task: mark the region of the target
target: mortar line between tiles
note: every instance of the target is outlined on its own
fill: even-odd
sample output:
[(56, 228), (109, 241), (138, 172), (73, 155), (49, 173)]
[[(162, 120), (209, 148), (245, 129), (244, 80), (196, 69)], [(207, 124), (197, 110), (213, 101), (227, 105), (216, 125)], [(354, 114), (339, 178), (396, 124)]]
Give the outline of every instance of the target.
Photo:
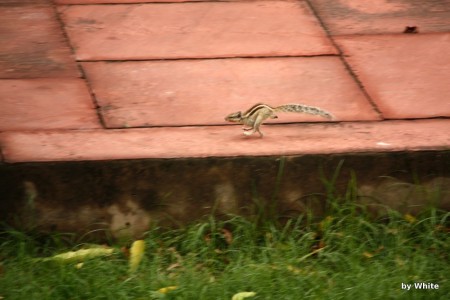
[[(110, 127), (105, 130), (117, 130), (134, 129), (157, 128), (173, 128), (196, 127), (223, 127), (234, 126), (238, 127), (243, 125), (241, 124), (187, 124), (183, 125), (163, 125), (141, 126), (134, 126), (125, 128), (121, 127)], [(270, 125), (268, 126), (277, 125), (301, 124), (316, 125), (335, 125), (343, 122), (329, 122), (323, 121), (325, 122), (294, 122), (266, 123), (263, 125)]]
[[(428, 118), (419, 118), (397, 119), (368, 120), (359, 120), (337, 121), (333, 121), (301, 122), (291, 122), (269, 123), (264, 123), (264, 126), (269, 126), (292, 125), (322, 125), (329, 126), (327, 125), (335, 126), (356, 123), (371, 123), (373, 124), (395, 122), (421, 121), (436, 120), (449, 120), (450, 122), (450, 117), (430, 117)], [(237, 126), (242, 126), (242, 124), (192, 124), (190, 125), (187, 124), (183, 125), (164, 125), (142, 126), (136, 126), (124, 128), (118, 127), (110, 127), (105, 130), (119, 130), (134, 129), (157, 128), (173, 128), (196, 127), (214, 127)]]
[[(59, 4), (60, 3), (55, 3), (56, 5), (61, 6), (94, 6), (92, 5), (101, 6), (106, 6), (111, 5), (109, 6), (126, 5), (144, 5), (148, 4), (153, 5), (161, 5), (184, 4), (189, 4), (218, 3), (243, 3), (250, 2), (247, 0), (240, 0), (242, 1), (234, 0), (218, 0), (200, 1), (196, 1), (190, 0), (192, 1), (176, 2), (149, 2), (141, 1), (143, 2), (121, 3), (66, 3), (68, 4), (63, 3)], [(270, 2), (279, 1), (286, 2), (290, 2), (293, 0), (261, 0), (261, 2)]]
[(100, 111), (100, 107), (94, 93), (91, 85), (87, 77), (85, 72), (80, 63), (76, 58), (75, 50), (73, 46), (66, 30), (65, 29), (65, 25), (61, 18), (61, 16), (57, 9), (57, 4), (52, 1), (52, 7), (57, 21), (62, 31), (63, 36), (70, 49), (71, 53), (79, 71), (81, 75), (81, 79), (83, 79), (88, 89), (89, 94), (92, 100), (95, 107), (96, 113), (101, 126), (106, 130), (106, 124), (104, 119)]
[(218, 57), (197, 57), (175, 58), (153, 58), (131, 59), (81, 59), (76, 61), (81, 63), (88, 62), (106, 62), (110, 63), (119, 62), (145, 62), (150, 61), (148, 62), (161, 61), (188, 61), (193, 60), (191, 61), (206, 60), (219, 60), (242, 59), (261, 59), (284, 58), (303, 58), (326, 57), (339, 57), (339, 54), (314, 54), (310, 55), (291, 55), (269, 56), (240, 56)]
[[(74, 132), (85, 132), (100, 131), (109, 132), (117, 130), (132, 130), (136, 129), (140, 130), (156, 128), (190, 128), (213, 127), (236, 127), (243, 126), (240, 124), (233, 124), (200, 124), (168, 125), (140, 126), (136, 126), (124, 128), (119, 127), (99, 128), (93, 128), (79, 129), (75, 128), (67, 129), (51, 129), (29, 130), (9, 130), (0, 132), (0, 136), (3, 133), (28, 133), (26, 134), (57, 132), (61, 133), (65, 132), (69, 133)], [(384, 124), (394, 122), (403, 122), (428, 121), (432, 120), (439, 121), (450, 121), (450, 117), (431, 117), (429, 118), (394, 119), (372, 120), (353, 120), (329, 122), (325, 121), (321, 122), (294, 122), (272, 123), (265, 123), (266, 126), (302, 125), (323, 126), (337, 126), (349, 124)]]
[(367, 99), (369, 103), (374, 110), (380, 118), (381, 120), (385, 120), (385, 118), (373, 99), (369, 95), (361, 81), (353, 70), (350, 65), (344, 57), (344, 53), (341, 48), (335, 41), (330, 31), (317, 12), (312, 4), (310, 0), (303, 1), (306, 3), (312, 12), (319, 23), (326, 33), (327, 36), (333, 45), (339, 52), (339, 58), (350, 75), (355, 81), (358, 86)]

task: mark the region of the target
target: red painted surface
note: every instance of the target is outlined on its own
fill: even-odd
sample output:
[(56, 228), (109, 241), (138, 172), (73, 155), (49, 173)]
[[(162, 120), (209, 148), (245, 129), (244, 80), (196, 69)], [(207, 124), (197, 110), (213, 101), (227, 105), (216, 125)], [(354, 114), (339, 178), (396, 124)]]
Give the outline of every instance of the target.
[(319, 17), (332, 35), (378, 34), (401, 34), (404, 30), (406, 26), (417, 26), (419, 33), (444, 32), (450, 32), (450, 6), (448, 0), (427, 1), (415, 0), (373, 0), (369, 1), (355, 0), (309, 0)]
[(79, 60), (130, 60), (192, 58), (287, 56), (330, 54), (337, 53), (317, 20), (304, 2), (264, 1), (255, 2), (213, 2), (131, 5), (98, 5), (62, 6), (59, 10), (70, 38), (75, 48), (76, 55)]
[[(105, 0), (57, 0), (56, 8), (42, 1), (16, 2), (0, 7), (0, 81), (0, 150), (2, 159), (7, 162), (92, 160), (224, 156), (299, 155), (311, 153), (336, 153), (435, 150), (449, 149), (450, 113), (449, 49), (450, 29), (448, 1), (432, 1), (418, 5), (411, 1), (373, 1), (369, 3), (353, 0), (311, 0), (313, 12), (304, 1), (198, 1), (170, 3), (133, 3), (129, 0), (113, 0), (117, 5), (95, 5)], [(306, 124), (301, 122), (323, 122), (322, 118), (293, 114), (280, 114), (276, 122), (293, 124), (263, 125), (264, 138), (242, 136), (240, 126), (221, 126), (227, 113), (245, 109), (258, 102), (264, 102), (275, 106), (288, 103), (302, 103), (320, 107), (333, 113), (341, 123), (329, 122)], [(417, 26), (418, 34), (403, 34), (404, 26)]]
[[(227, 124), (224, 120), (225, 115), (240, 110), (246, 110), (256, 103), (262, 102), (275, 106), (291, 103), (299, 103), (321, 107), (335, 115), (337, 120), (378, 120), (378, 115), (337, 57), (316, 57), (312, 58), (221, 59), (217, 60), (194, 60), (108, 63), (96, 62), (82, 64), (98, 101), (107, 126), (111, 128), (158, 126), (218, 125)], [(328, 121), (319, 117), (292, 113), (279, 115), (278, 119), (271, 121), (282, 122)]]
[(60, 77), (78, 77), (80, 75), (68, 44), (65, 40), (55, 10), (51, 7), (37, 4), (28, 6), (22, 5), (15, 6), (11, 5), (0, 5), (0, 79), (15, 78)]
[(408, 118), (450, 117), (450, 33), (441, 34), (415, 35), (408, 34), (397, 36), (388, 35), (366, 36), (355, 36), (337, 37), (337, 41), (347, 55), (347, 59), (351, 67), (357, 73), (359, 78), (385, 118), (395, 119)]
[(0, 80), (0, 97), (1, 101), (0, 118), (0, 131), (21, 130), (76, 129), (89, 129), (101, 127), (93, 102), (86, 84), (83, 80), (76, 78), (39, 78), (37, 79), (26, 79)]

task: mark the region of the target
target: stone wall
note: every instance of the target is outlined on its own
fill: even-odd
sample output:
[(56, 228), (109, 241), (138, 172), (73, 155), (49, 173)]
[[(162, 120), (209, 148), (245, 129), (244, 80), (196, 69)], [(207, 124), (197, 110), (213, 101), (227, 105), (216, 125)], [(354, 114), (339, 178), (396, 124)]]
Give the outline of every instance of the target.
[(229, 214), (251, 215), (257, 213), (258, 208), (265, 207), (266, 213), (284, 219), (296, 216), (309, 210), (319, 218), (327, 211), (327, 194), (344, 195), (352, 179), (355, 187), (353, 197), (357, 201), (368, 205), (370, 210), (377, 215), (385, 214), (387, 207), (414, 214), (431, 204), (450, 211), (450, 152), (401, 152), (385, 154), (374, 154), (278, 157), (248, 157), (154, 160), (98, 161), (51, 163), (0, 164), (0, 216), (3, 221), (17, 228), (33, 229), (45, 232), (74, 232), (82, 234), (93, 232), (119, 237), (123, 235), (137, 237), (156, 224), (165, 227), (176, 227), (199, 219), (212, 213), (220, 217), (225, 217)]

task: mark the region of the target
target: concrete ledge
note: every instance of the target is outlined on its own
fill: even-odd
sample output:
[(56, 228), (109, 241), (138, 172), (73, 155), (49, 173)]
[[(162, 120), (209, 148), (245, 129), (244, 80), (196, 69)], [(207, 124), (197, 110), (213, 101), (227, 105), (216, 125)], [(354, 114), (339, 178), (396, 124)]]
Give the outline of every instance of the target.
[(25, 162), (105, 160), (161, 158), (224, 157), (249, 156), (266, 156), (322, 154), (365, 153), (365, 152), (380, 153), (399, 151), (448, 150), (450, 146), (450, 137), (447, 132), (450, 127), (450, 119), (436, 119), (430, 120), (367, 122), (276, 125), (264, 125), (261, 130), (267, 135), (262, 139), (257, 135), (244, 137), (240, 126), (173, 127), (109, 130), (85, 130), (10, 132), (0, 133), (0, 143), (5, 161), (10, 163)]
[(386, 213), (386, 206), (405, 212), (417, 213), (431, 203), (443, 209), (450, 209), (450, 152), (420, 151), (416, 152), (395, 152), (382, 154), (312, 155), (283, 157), (279, 156), (261, 157), (158, 159), (6, 164), (0, 165), (0, 218), (8, 223), (21, 228), (34, 228), (45, 232), (52, 231), (85, 233), (96, 228), (96, 235), (112, 234), (115, 238), (124, 235), (138, 237), (155, 223), (171, 227), (191, 222), (211, 213), (221, 216), (228, 214), (254, 214), (257, 206), (263, 205), (272, 213), (280, 218), (289, 218), (311, 210), (316, 217), (322, 217), (327, 207), (326, 189), (320, 178), (331, 178), (339, 164), (343, 164), (334, 186), (337, 194), (343, 195), (353, 171), (357, 179), (356, 201), (368, 204), (371, 210), (378, 215)]

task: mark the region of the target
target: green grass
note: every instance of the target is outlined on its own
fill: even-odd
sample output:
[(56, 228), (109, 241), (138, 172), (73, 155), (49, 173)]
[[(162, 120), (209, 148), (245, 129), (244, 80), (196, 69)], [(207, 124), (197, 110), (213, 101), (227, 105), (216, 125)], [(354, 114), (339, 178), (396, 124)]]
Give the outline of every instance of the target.
[[(235, 216), (226, 221), (219, 221), (212, 218), (177, 230), (163, 231), (156, 228), (147, 235), (145, 255), (136, 274), (128, 274), (128, 256), (119, 250), (121, 245), (116, 245), (117, 253), (111, 256), (86, 260), (81, 268), (76, 268), (74, 263), (64, 264), (52, 262), (42, 262), (35, 259), (85, 247), (69, 235), (44, 237), (8, 230), (0, 235), (0, 297), (7, 299), (229, 299), (237, 292), (252, 291), (257, 294), (252, 299), (447, 299), (450, 291), (448, 282), (450, 243), (448, 231), (450, 213), (431, 209), (414, 219), (409, 219), (393, 211), (386, 220), (372, 220), (360, 208), (346, 202), (340, 205), (332, 205), (328, 216), (321, 221), (313, 222), (303, 218), (293, 219), (282, 225), (275, 222), (262, 222)], [(402, 290), (401, 283), (411, 284), (417, 282), (437, 283), (440, 287), (436, 290)], [(166, 286), (178, 286), (176, 290), (163, 294), (155, 291)]]

